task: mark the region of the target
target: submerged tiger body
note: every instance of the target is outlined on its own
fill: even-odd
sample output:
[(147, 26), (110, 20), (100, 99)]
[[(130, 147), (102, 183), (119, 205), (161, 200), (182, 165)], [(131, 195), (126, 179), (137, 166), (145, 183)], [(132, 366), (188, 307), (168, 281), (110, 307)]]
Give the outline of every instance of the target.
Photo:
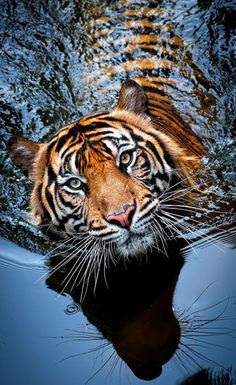
[[(34, 185), (31, 200), (32, 213), (39, 223), (51, 223), (65, 234), (78, 239), (77, 255), (96, 260), (98, 255), (114, 257), (114, 253), (126, 257), (146, 253), (149, 247), (157, 247), (161, 243), (170, 220), (168, 216), (161, 216), (163, 197), (165, 201), (176, 195), (172, 192), (181, 189), (192, 192), (196, 187), (196, 176), (200, 168), (200, 160), (205, 150), (199, 138), (179, 114), (174, 106), (171, 93), (165, 90), (166, 84), (176, 91), (173, 76), (173, 64), (167, 62), (171, 56), (176, 66), (175, 50), (181, 43), (181, 39), (172, 36), (172, 32), (163, 26), (170, 39), (158, 36), (157, 30), (161, 33), (161, 27), (151, 20), (159, 17), (160, 9), (156, 7), (138, 10), (136, 1), (134, 8), (130, 8), (131, 2), (121, 2), (115, 5), (117, 14), (122, 16), (117, 25), (117, 33), (126, 31), (126, 35), (120, 43), (123, 47), (122, 63), (115, 62), (114, 68), (105, 64), (106, 58), (104, 50), (110, 41), (108, 36), (105, 40), (106, 26), (100, 30), (99, 25), (110, 24), (109, 17), (105, 16), (96, 22), (96, 30), (94, 34), (97, 40), (92, 47), (96, 60), (91, 64), (97, 68), (87, 80), (88, 84), (93, 80), (97, 87), (106, 91), (113, 83), (116, 88), (116, 80), (135, 79), (123, 81), (117, 105), (110, 112), (100, 112), (85, 116), (76, 122), (60, 130), (46, 143), (37, 144), (19, 137), (9, 142), (9, 151), (14, 162), (26, 172)], [(175, 46), (172, 54), (168, 53), (168, 46)], [(161, 43), (160, 58), (156, 46)], [(142, 29), (139, 35), (133, 32), (138, 28)], [(123, 9), (125, 3), (129, 5), (128, 11)], [(117, 58), (114, 52), (113, 61)], [(161, 58), (165, 53), (166, 59)]]

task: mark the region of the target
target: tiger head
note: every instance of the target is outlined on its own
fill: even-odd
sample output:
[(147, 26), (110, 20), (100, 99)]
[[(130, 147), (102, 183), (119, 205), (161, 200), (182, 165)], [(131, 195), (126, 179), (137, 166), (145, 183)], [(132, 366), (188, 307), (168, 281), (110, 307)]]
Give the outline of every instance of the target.
[(51, 223), (68, 235), (87, 237), (86, 247), (92, 248), (96, 245), (103, 246), (112, 245), (120, 256), (128, 256), (146, 252), (148, 248), (155, 245), (159, 240), (162, 224), (159, 220), (163, 197), (174, 185), (178, 186), (182, 179), (190, 186), (195, 184), (191, 172), (199, 168), (199, 157), (182, 146), (166, 131), (157, 129), (147, 111), (147, 97), (142, 87), (133, 81), (127, 81), (122, 85), (117, 106), (110, 112), (102, 112), (86, 116), (75, 123), (61, 129), (46, 143), (36, 143), (21, 137), (16, 137), (9, 142), (9, 152), (14, 163), (26, 172), (34, 184), (31, 200), (32, 214), (39, 224)]

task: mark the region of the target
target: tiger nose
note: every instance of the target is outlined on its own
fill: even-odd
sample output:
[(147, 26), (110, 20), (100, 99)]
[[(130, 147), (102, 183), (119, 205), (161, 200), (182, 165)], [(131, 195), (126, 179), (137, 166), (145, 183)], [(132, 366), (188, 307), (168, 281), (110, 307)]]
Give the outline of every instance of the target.
[(135, 206), (133, 205), (124, 205), (122, 209), (107, 216), (106, 219), (107, 221), (111, 223), (119, 226), (124, 228), (128, 228), (130, 226), (135, 210)]

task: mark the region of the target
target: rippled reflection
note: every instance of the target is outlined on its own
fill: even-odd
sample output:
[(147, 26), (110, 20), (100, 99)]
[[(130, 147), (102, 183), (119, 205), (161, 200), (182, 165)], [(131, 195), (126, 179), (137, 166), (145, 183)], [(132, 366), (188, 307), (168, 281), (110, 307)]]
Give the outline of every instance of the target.
[[(195, 304), (201, 296), (207, 295), (209, 287), (199, 294), (197, 298), (184, 309), (176, 309), (173, 298), (177, 281), (181, 278), (181, 271), (188, 253), (189, 244), (186, 248), (186, 241), (179, 239), (168, 243), (166, 250), (168, 257), (162, 253), (154, 252), (149, 254), (147, 259), (133, 260), (126, 263), (120, 261), (106, 270), (106, 280), (101, 272), (98, 281), (96, 277), (91, 277), (86, 293), (80, 296), (84, 289), (80, 277), (65, 284), (66, 278), (74, 267), (74, 262), (69, 259), (67, 263), (59, 256), (49, 257), (50, 271), (46, 282), (48, 287), (63, 295), (67, 293), (74, 299), (73, 309), (80, 305), (89, 322), (97, 328), (101, 335), (96, 330), (74, 331), (71, 336), (65, 336), (68, 340), (72, 340), (78, 343), (84, 339), (106, 339), (108, 343), (103, 341), (97, 349), (102, 349), (112, 344), (117, 354), (129, 367), (137, 377), (146, 380), (150, 380), (160, 376), (162, 372), (162, 366), (172, 358), (177, 366), (187, 371), (200, 368), (203, 363), (210, 366), (221, 368), (221, 363), (214, 360), (207, 349), (214, 345), (210, 338), (219, 335), (224, 335), (233, 338), (233, 330), (221, 323), (227, 316), (227, 309), (233, 298), (224, 298), (201, 309), (195, 310)], [(206, 374), (202, 373), (195, 378), (203, 378)], [(115, 358), (113, 350), (109, 359)], [(230, 373), (226, 369), (225, 375), (230, 377)], [(208, 312), (213, 309), (214, 315)], [(225, 237), (221, 237), (222, 242)]]
[[(177, 279), (183, 263), (183, 258), (177, 241), (175, 245), (170, 246), (169, 259), (162, 255), (152, 254), (147, 262), (142, 260), (130, 262), (125, 266), (123, 262), (111, 267), (106, 273), (106, 280), (101, 276), (94, 291), (95, 280), (92, 278), (81, 306), (89, 321), (93, 323), (113, 345), (117, 353), (127, 364), (137, 376), (143, 379), (153, 379), (161, 374), (162, 367), (173, 355), (179, 343), (180, 335), (180, 327), (173, 309), (173, 294)], [(68, 263), (62, 268), (51, 274), (47, 281), (48, 286), (63, 294), (63, 282), (73, 264)], [(72, 284), (67, 286), (66, 290), (78, 304), (80, 300), (82, 285)], [(50, 262), (52, 267), (59, 264), (58, 258), (52, 258)]]

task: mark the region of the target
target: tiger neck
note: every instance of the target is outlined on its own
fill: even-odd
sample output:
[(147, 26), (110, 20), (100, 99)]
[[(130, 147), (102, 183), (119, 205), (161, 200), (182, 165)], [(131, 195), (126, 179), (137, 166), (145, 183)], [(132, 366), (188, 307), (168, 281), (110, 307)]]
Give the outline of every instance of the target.
[(199, 137), (195, 134), (189, 125), (183, 120), (181, 116), (176, 110), (172, 103), (171, 99), (162, 92), (160, 92), (158, 88), (155, 88), (152, 82), (152, 79), (149, 79), (150, 85), (142, 85), (146, 92), (148, 97), (148, 114), (151, 118), (153, 126), (159, 131), (171, 137), (180, 147), (184, 148), (191, 154), (199, 156), (203, 155), (205, 151), (201, 141)]

